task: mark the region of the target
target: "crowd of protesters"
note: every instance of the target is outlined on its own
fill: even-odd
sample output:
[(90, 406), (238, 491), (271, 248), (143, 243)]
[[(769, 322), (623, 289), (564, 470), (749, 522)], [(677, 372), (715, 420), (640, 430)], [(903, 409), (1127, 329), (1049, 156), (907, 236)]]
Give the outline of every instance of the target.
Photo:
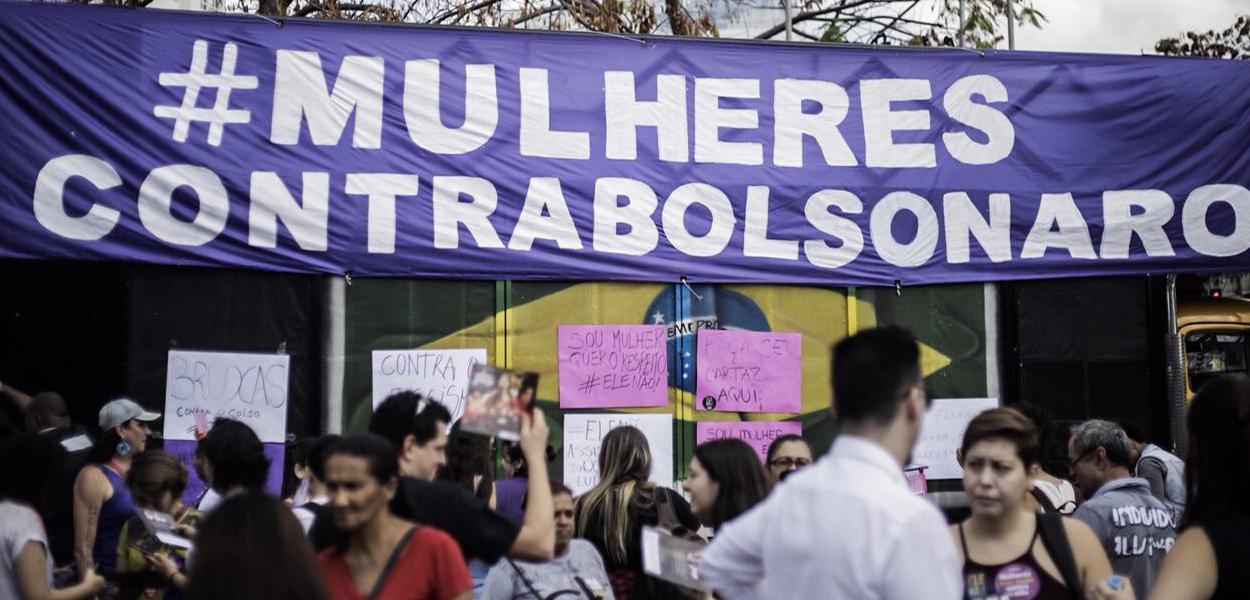
[[(178, 457), (149, 445), (150, 426), (161, 416), (126, 398), (110, 401), (99, 412), (97, 436), (70, 422), (64, 399), (52, 393), (29, 396), (0, 384), (0, 394), (25, 411), (27, 432), (0, 431), (0, 600), (115, 598), (217, 599), (596, 599), (743, 598), (1185, 599), (1250, 598), (1250, 377), (1229, 375), (1204, 384), (1189, 406), (1186, 460), (1155, 446), (1133, 422), (1085, 421), (1063, 436), (1043, 410), (1027, 405), (989, 409), (970, 420), (957, 451), (970, 516), (956, 523), (908, 487), (903, 473), (931, 400), (924, 390), (918, 344), (905, 330), (887, 327), (858, 332), (832, 349), (833, 409), (839, 434), (822, 457), (800, 436), (778, 436), (761, 459), (743, 440), (714, 440), (695, 447), (680, 491), (652, 484), (653, 457), (643, 431), (624, 425), (606, 433), (599, 451), (599, 481), (581, 496), (549, 478), (548, 422), (539, 408), (521, 418), (520, 441), (495, 447), (494, 440), (461, 431), (445, 407), (411, 392), (397, 393), (378, 405), (367, 433), (305, 439), (290, 447), (282, 498), (265, 492), (270, 463), (257, 433), (242, 422), (219, 418), (197, 443), (193, 467), (208, 489), (193, 502), (183, 502), (190, 474)], [(689, 554), (690, 580), (654, 577), (642, 539), (653, 528), (702, 548)], [(153, 530), (153, 514), (167, 518), (167, 530)], [(504, 470), (496, 480), (496, 453)]]

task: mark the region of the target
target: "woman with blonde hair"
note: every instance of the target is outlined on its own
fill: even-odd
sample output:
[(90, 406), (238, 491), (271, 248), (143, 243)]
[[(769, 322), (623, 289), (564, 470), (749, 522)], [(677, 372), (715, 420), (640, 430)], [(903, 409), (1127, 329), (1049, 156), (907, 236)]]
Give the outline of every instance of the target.
[(617, 599), (660, 597), (663, 592), (653, 589), (657, 582), (644, 578), (639, 544), (641, 528), (646, 525), (695, 531), (701, 526), (692, 513), (689, 505), (677, 492), (648, 482), (652, 466), (652, 459), (646, 438), (640, 430), (631, 426), (622, 426), (612, 430), (604, 437), (599, 456), (599, 482), (590, 490), (577, 498), (575, 505), (576, 536), (590, 541), (603, 557)]

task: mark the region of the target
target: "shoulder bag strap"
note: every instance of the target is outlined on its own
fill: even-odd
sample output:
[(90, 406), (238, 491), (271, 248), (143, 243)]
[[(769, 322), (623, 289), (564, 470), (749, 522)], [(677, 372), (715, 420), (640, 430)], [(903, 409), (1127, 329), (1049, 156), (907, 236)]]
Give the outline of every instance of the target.
[(1081, 579), (1078, 572), (1073, 552), (1062, 521), (1063, 517), (1055, 512), (1037, 515), (1037, 524), (1044, 547), (1058, 568), (1062, 577), (1068, 588), (1070, 597), (1075, 600), (1079, 600), (1084, 597)]
[(392, 552), (378, 577), (373, 588), (367, 598), (370, 600), (375, 600), (380, 597), (380, 594), (386, 583), (393, 568), (406, 549), (416, 531), (421, 526), (413, 526), (401, 539)]
[(1030, 487), (1029, 492), (1040, 505), (1046, 514), (1058, 512), (1058, 509), (1053, 503), (1050, 498), (1046, 493), (1035, 487)]
[(504, 559), (508, 562), (520, 577), (526, 586), (534, 596), (535, 600), (542, 600), (542, 596), (536, 589), (534, 585), (521, 568), (510, 558), (505, 557)]

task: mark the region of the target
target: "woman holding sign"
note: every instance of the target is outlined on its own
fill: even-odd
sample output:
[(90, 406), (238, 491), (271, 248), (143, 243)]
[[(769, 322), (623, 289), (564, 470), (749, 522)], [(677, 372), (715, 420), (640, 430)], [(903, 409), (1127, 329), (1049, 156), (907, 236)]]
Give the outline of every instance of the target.
[(664, 597), (662, 590), (650, 589), (658, 582), (645, 578), (639, 542), (642, 527), (646, 525), (695, 531), (701, 526), (687, 503), (676, 491), (649, 483), (652, 460), (647, 440), (641, 430), (632, 426), (620, 426), (610, 431), (603, 439), (599, 456), (599, 483), (577, 499), (575, 507), (577, 536), (589, 540), (604, 558), (616, 599)]
[(388, 441), (371, 433), (344, 437), (327, 451), (324, 461), (325, 483), (335, 524), (347, 536), (344, 541), (321, 552), (316, 559), (333, 600), (467, 600), (472, 597), (472, 582), (459, 546), (449, 535), (433, 527), (414, 524), (395, 515), (389, 506), (399, 486), (398, 463), (394, 448)]
[(1032, 483), (1029, 468), (1039, 462), (1040, 450), (1037, 430), (1027, 417), (1012, 408), (997, 408), (982, 412), (968, 424), (958, 455), (964, 472), (964, 487), (972, 513), (971, 518), (949, 529), (962, 556), (966, 600), (977, 600), (1006, 597), (1033, 600), (1065, 600), (1091, 596), (1101, 586), (1120, 587), (1109, 598), (1134, 598), (1127, 580), (1110, 581), (1111, 566), (1100, 542), (1089, 527), (1080, 521), (1053, 513), (1039, 514), (1030, 510), (1025, 501)]

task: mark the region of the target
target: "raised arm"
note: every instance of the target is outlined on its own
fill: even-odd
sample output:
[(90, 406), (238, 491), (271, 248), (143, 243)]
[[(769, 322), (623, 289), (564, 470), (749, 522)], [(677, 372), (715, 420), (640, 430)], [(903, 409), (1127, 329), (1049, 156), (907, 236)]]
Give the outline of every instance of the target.
[(520, 445), (528, 466), (526, 506), (520, 531), (506, 554), (511, 557), (534, 561), (547, 561), (554, 557), (555, 536), (554, 511), (545, 453), (549, 433), (549, 429), (544, 415), (540, 409), (534, 408), (530, 415), (521, 414), (521, 436)]
[(14, 402), (21, 413), (25, 414), (28, 410), (32, 401), (31, 396), (0, 381), (0, 397), (4, 397), (9, 399)]

